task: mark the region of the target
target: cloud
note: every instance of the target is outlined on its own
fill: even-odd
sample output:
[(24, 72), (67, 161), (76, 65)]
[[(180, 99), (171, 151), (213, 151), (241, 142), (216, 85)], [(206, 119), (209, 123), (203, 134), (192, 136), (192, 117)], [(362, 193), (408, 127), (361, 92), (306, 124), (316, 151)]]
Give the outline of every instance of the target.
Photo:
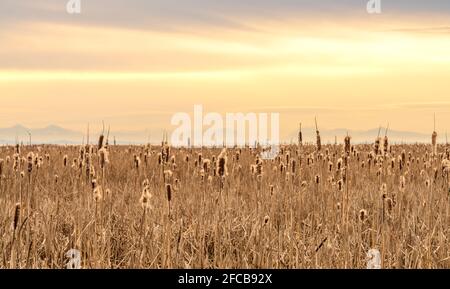
[[(206, 0), (108, 0), (80, 0), (82, 4), (82, 15), (70, 15), (65, 12), (65, 6), (68, 0), (42, 0), (38, 1), (20, 0), (1, 0), (0, 5), (0, 24), (12, 24), (20, 22), (50, 22), (80, 25), (117, 26), (124, 28), (177, 30), (188, 24), (218, 26), (242, 29), (251, 29), (251, 25), (243, 24), (242, 19), (277, 19), (282, 21), (289, 17), (301, 18), (320, 15), (324, 17), (337, 18), (346, 18), (349, 14), (367, 17), (366, 8), (367, 0), (323, 0), (319, 1), (313, 0), (220, 0), (216, 1)], [(393, 16), (397, 15), (436, 14), (446, 15), (450, 14), (450, 1), (444, 0), (403, 0), (389, 1), (381, 0), (384, 14)]]
[(434, 34), (449, 34), (450, 32), (450, 26), (444, 26), (440, 27), (431, 27), (411, 28), (405, 28), (393, 29), (387, 31), (394, 32), (411, 33), (415, 33)]

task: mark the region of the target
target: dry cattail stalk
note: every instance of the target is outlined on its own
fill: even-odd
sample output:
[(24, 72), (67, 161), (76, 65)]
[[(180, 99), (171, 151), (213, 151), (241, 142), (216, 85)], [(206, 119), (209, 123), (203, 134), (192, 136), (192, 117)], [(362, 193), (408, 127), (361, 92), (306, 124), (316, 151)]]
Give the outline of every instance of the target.
[(436, 117), (434, 114), (434, 129), (432, 135), (432, 152), (433, 156), (436, 156), (437, 154), (437, 140), (436, 123)]
[(166, 183), (171, 182), (171, 180), (173, 176), (173, 172), (170, 170), (166, 170), (162, 173), (164, 174), (164, 180)]
[(68, 156), (66, 155), (64, 155), (63, 160), (63, 166), (66, 167), (68, 163)]
[(376, 157), (380, 152), (380, 147), (381, 139), (380, 134), (381, 130), (381, 126), (380, 125), (377, 137), (373, 146), (373, 152)]
[(254, 164), (250, 165), (250, 171), (252, 175), (256, 175), (256, 165), (252, 165)]
[(400, 180), (399, 189), (400, 192), (405, 192), (406, 184), (406, 180), (405, 176), (401, 175), (403, 176), (400, 176)]
[(167, 143), (164, 147), (164, 154), (163, 152), (164, 160), (167, 164), (168, 163), (170, 158), (170, 146), (167, 145)]
[[(446, 159), (445, 159), (443, 160), (442, 160), (441, 164), (442, 170), (445, 174), (446, 173), (450, 172), (450, 160)], [(1, 172), (0, 174), (1, 176)]]
[(95, 189), (97, 186), (97, 180), (96, 179), (92, 179), (91, 181), (91, 185), (92, 189)]
[(303, 143), (302, 130), (302, 125), (301, 122), (299, 126), (298, 141), (298, 145), (300, 145), (300, 147)]
[(94, 199), (96, 203), (97, 203), (101, 201), (102, 201), (103, 195), (103, 191), (101, 186), (97, 185), (97, 187), (96, 185), (93, 192), (94, 196)]
[(100, 163), (100, 168), (104, 169), (106, 165), (109, 164), (109, 154), (108, 150), (104, 147), (103, 147), (98, 151)]
[(98, 150), (101, 150), (104, 146), (104, 137), (103, 132), (99, 137), (98, 146)]
[(172, 188), (171, 184), (166, 184), (166, 189), (168, 204), (168, 214), (170, 218), (171, 213), (171, 209), (172, 193)]
[(344, 182), (342, 179), (337, 182), (338, 186), (338, 190), (341, 191), (343, 191), (344, 187)]
[(393, 208), (393, 200), (391, 198), (387, 197), (384, 199), (386, 206), (386, 210), (387, 208), (386, 213), (389, 215), (391, 215)]
[(379, 137), (377, 137), (374, 144), (373, 149), (374, 149), (373, 151), (375, 155), (378, 155), (380, 151), (379, 148), (380, 148), (380, 144), (381, 138)]
[(285, 155), (286, 159), (284, 160), (286, 160), (286, 164), (289, 165), (290, 161), (290, 152), (286, 152), (286, 157)]
[(296, 172), (296, 164), (297, 164), (295, 159), (293, 159), (291, 163), (291, 171), (294, 176)]
[(279, 166), (280, 172), (280, 173), (284, 173), (285, 171), (285, 166), (283, 162), (281, 162)]
[(380, 193), (383, 195), (387, 195), (387, 184), (385, 183), (383, 183), (380, 188)]
[(227, 168), (227, 163), (226, 148), (224, 148), (218, 157), (218, 161), (217, 170), (219, 176), (224, 177), (228, 175)]
[(333, 176), (329, 176), (327, 179), (328, 184), (329, 184), (334, 188), (336, 184), (334, 181), (334, 177)]
[(206, 173), (210, 172), (209, 171), (211, 161), (208, 159), (204, 159), (203, 162), (203, 168), (205, 172)]
[(263, 172), (262, 160), (258, 156), (256, 160), (256, 173), (258, 177), (261, 176), (262, 176)]
[(134, 167), (137, 169), (139, 169), (141, 162), (141, 160), (139, 156), (135, 155), (134, 156)]
[(384, 138), (383, 149), (384, 155), (387, 155), (389, 151), (389, 142), (387, 134)]
[(320, 184), (320, 175), (316, 175), (315, 178), (315, 182), (317, 185)]
[(89, 178), (91, 178), (91, 179), (96, 177), (96, 173), (94, 165), (91, 164), (89, 167)]
[(152, 195), (148, 186), (144, 186), (140, 200), (140, 203), (145, 212), (146, 211), (152, 208), (150, 201), (152, 197)]
[(28, 168), (28, 173), (31, 173), (33, 169), (33, 166), (34, 156), (33, 152), (29, 152), (27, 156)]
[(174, 184), (173, 190), (176, 192), (180, 189), (180, 186), (181, 184), (179, 179), (175, 179)]
[(437, 154), (437, 132), (434, 131), (432, 134), (432, 152), (433, 156), (436, 156)]
[(321, 139), (317, 124), (317, 120), (315, 117), (316, 133), (316, 147), (317, 151), (320, 151), (321, 149)]
[(343, 159), (341, 158), (340, 157), (337, 161), (337, 170), (341, 170), (342, 168)]
[(351, 147), (351, 137), (347, 135), (344, 140), (345, 146), (344, 145), (344, 150), (347, 156), (350, 155)]
[(76, 158), (74, 158), (72, 162), (72, 166), (70, 166), (74, 169), (77, 169), (78, 167), (78, 159)]
[(263, 224), (264, 226), (268, 224), (270, 220), (270, 217), (266, 215), (264, 218), (264, 223)]

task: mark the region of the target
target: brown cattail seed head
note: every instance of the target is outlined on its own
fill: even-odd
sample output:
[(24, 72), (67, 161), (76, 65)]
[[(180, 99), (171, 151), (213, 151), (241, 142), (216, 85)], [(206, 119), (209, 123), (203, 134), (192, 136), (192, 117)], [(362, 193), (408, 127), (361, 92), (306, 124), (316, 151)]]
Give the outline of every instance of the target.
[(270, 217), (266, 215), (264, 218), (264, 225), (267, 225), (269, 223), (270, 219)]
[(96, 179), (92, 179), (91, 183), (92, 189), (95, 189), (97, 186), (97, 180)]
[(102, 149), (104, 145), (104, 136), (102, 133), (99, 138), (98, 145), (98, 150)]
[(359, 211), (359, 219), (362, 223), (363, 222), (366, 220), (367, 215), (367, 211), (363, 209)]
[(350, 154), (351, 148), (351, 142), (350, 144), (351, 139), (350, 136), (346, 136), (344, 140), (345, 145), (344, 149), (345, 153)]
[(321, 139), (319, 131), (317, 129), (316, 134), (316, 145), (317, 151), (320, 151), (321, 149)]
[(320, 184), (320, 177), (321, 176), (317, 175), (315, 177), (315, 182), (316, 184)]
[(338, 189), (339, 191), (343, 191), (344, 184), (343, 180), (339, 180), (337, 184), (338, 184)]
[(13, 230), (15, 231), (17, 228), (20, 218), (20, 210), (21, 206), (20, 203), (17, 203), (15, 206), (15, 211), (13, 225)]
[(33, 152), (29, 152), (27, 156), (28, 168), (28, 173), (31, 173), (33, 169), (33, 164), (34, 156)]
[(227, 170), (227, 162), (226, 149), (224, 148), (218, 157), (218, 164), (217, 168), (219, 170), (217, 171), (219, 176), (224, 177), (228, 175)]
[(172, 188), (171, 184), (166, 184), (166, 188), (167, 196), (168, 201), (171, 202), (172, 196)]

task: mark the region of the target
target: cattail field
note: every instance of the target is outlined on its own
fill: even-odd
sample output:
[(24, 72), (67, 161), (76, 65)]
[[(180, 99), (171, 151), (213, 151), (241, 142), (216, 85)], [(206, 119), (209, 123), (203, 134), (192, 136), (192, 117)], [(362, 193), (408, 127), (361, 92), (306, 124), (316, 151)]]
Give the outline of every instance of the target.
[(352, 145), (350, 135), (336, 144), (321, 144), (317, 129), (317, 144), (303, 144), (300, 133), (299, 144), (282, 146), (279, 155), (273, 160), (260, 159), (261, 148), (174, 148), (165, 143), (161, 145), (123, 146), (109, 145), (102, 135), (96, 145), (62, 146), (51, 145), (31, 146), (21, 145), (0, 147), (0, 268), (66, 268), (70, 257), (66, 253), (75, 250), (80, 254), (80, 268), (366, 268), (370, 252), (378, 250), (382, 268), (450, 268), (450, 175), (450, 148), (435, 143), (410, 145), (389, 145), (388, 139), (378, 138), (374, 144)]

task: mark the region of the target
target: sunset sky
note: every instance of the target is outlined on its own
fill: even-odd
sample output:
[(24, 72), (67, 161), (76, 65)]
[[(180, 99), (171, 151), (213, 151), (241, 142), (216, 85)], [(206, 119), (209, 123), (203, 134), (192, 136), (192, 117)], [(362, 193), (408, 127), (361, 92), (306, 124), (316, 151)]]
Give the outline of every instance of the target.
[(368, 15), (365, 0), (330, 1), (274, 0), (126, 0), (81, 0), (82, 10), (80, 15), (70, 15), (65, 11), (67, 0), (0, 0), (0, 128), (19, 124), (34, 127), (56, 124), (73, 129), (84, 129), (87, 122), (100, 125), (103, 120), (116, 129), (170, 128), (171, 114), (180, 111), (192, 112), (194, 104), (202, 104), (207, 112), (277, 112), (281, 114), (282, 135), (295, 131), (300, 121), (306, 126), (313, 126), (315, 114), (323, 128), (370, 129), (389, 122), (393, 129), (432, 133), (434, 112), (439, 133), (450, 128), (450, 0), (432, 1), (414, 0), (382, 1), (382, 14)]

